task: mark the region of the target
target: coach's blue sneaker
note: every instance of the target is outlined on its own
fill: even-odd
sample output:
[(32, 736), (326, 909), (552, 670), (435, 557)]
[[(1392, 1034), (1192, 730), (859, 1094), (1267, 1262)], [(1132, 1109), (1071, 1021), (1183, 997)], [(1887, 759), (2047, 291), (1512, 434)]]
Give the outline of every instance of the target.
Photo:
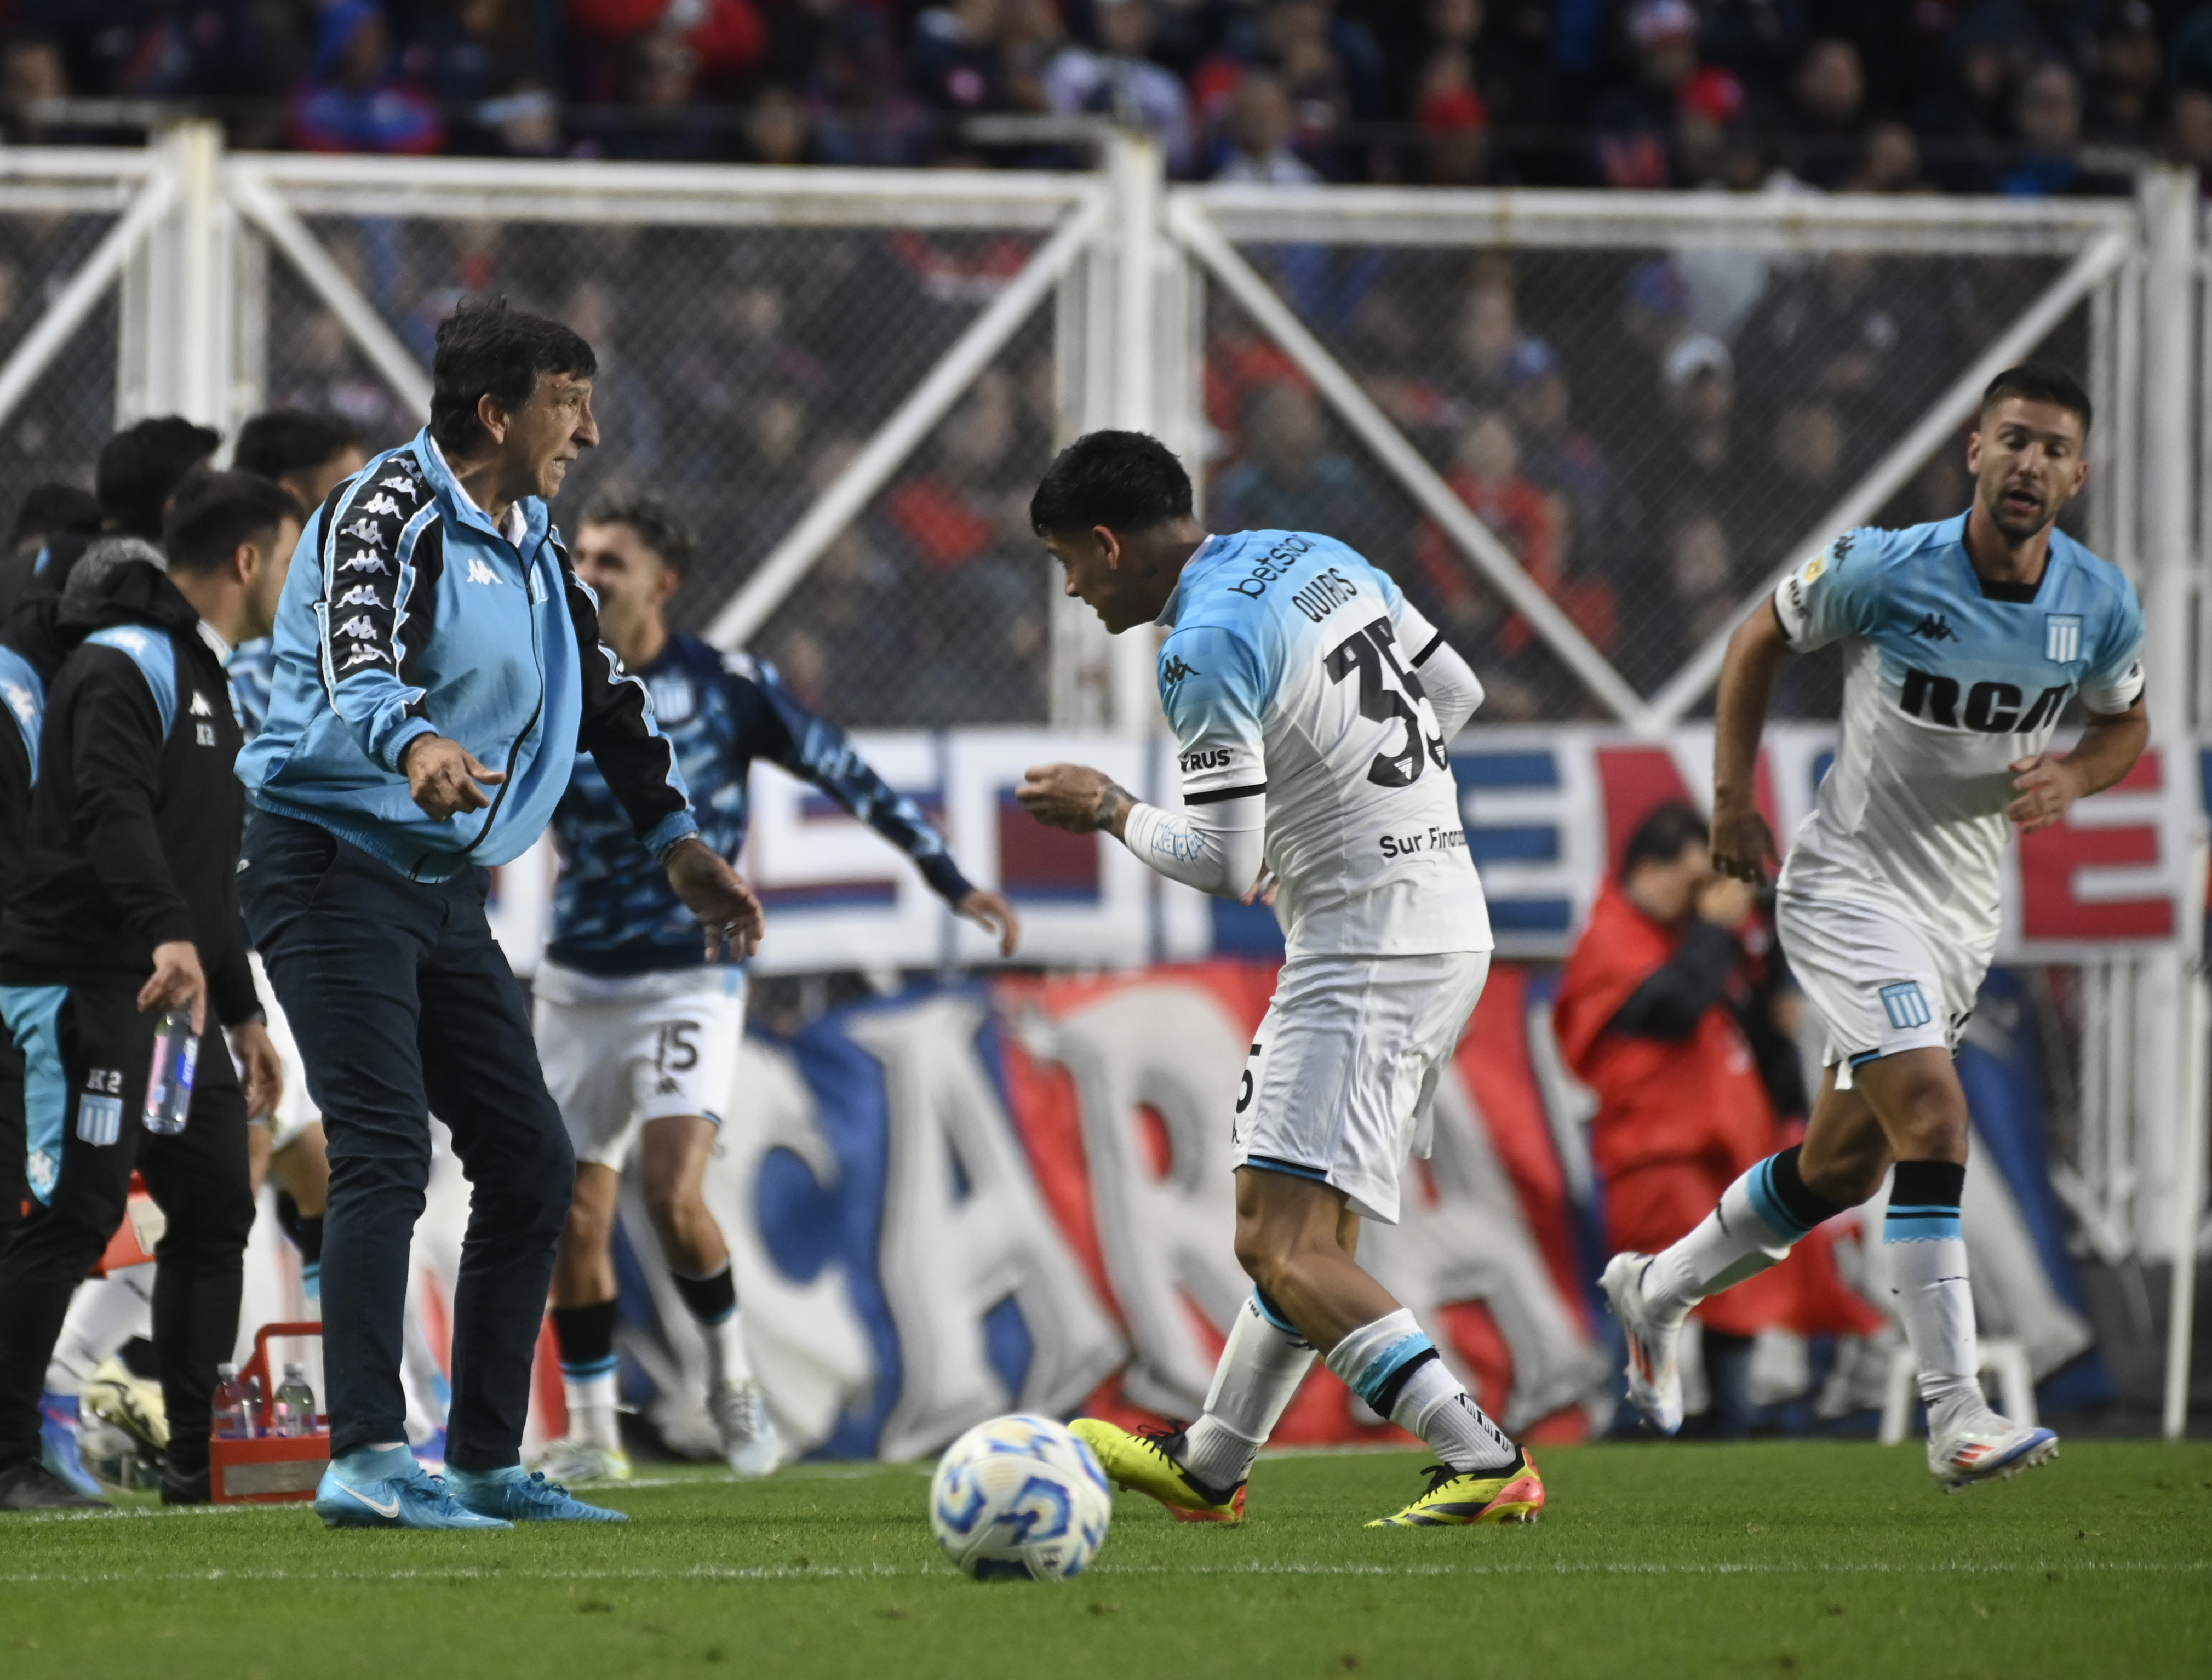
[(494, 1471), (464, 1471), (448, 1465), (446, 1479), (455, 1500), (477, 1513), (515, 1522), (625, 1522), (629, 1519), (626, 1513), (586, 1505), (573, 1498), (563, 1485), (548, 1481), (542, 1472), (530, 1472), (517, 1465)]
[(85, 1470), (81, 1457), (80, 1403), (78, 1396), (47, 1393), (41, 1396), (40, 1407), (42, 1460), (48, 1471), (76, 1493), (88, 1498), (100, 1498), (102, 1490), (97, 1481)]
[(405, 1446), (383, 1449), (361, 1449), (332, 1461), (319, 1482), (313, 1507), (329, 1528), (378, 1527), (428, 1530), (508, 1529), (510, 1522), (480, 1513), (460, 1501), (445, 1480), (423, 1471)]

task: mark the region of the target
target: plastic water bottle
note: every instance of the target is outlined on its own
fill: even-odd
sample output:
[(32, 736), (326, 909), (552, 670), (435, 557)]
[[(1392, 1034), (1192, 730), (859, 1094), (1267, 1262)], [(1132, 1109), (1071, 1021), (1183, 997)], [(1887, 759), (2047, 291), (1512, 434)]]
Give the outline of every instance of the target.
[(227, 1362), (217, 1366), (217, 1385), (212, 1401), (213, 1433), (216, 1438), (231, 1440), (252, 1438), (256, 1434), (254, 1413), (247, 1385), (240, 1380), (237, 1365)]
[(192, 1030), (189, 1010), (168, 1009), (158, 1017), (143, 1117), (146, 1130), (158, 1135), (173, 1135), (186, 1129), (199, 1041)]
[(275, 1397), (272, 1433), (283, 1437), (303, 1437), (315, 1433), (316, 1414), (315, 1397), (306, 1379), (304, 1363), (293, 1360), (285, 1364), (283, 1379)]

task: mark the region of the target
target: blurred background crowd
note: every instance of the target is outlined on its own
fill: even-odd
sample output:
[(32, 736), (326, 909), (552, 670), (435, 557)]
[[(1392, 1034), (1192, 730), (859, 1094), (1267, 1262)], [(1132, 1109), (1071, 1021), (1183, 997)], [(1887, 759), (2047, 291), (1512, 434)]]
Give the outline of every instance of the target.
[(13, 139), (65, 143), (146, 120), (132, 106), (185, 103), (227, 121), (234, 145), (342, 151), (808, 163), (1048, 163), (1067, 161), (1068, 144), (1042, 128), (994, 135), (964, 120), (982, 115), (1114, 116), (1157, 135), (1176, 176), (1291, 183), (1320, 180), (1669, 187), (1763, 185), (1779, 173), (1825, 190), (2067, 192), (2110, 189), (2114, 160), (2133, 152), (2212, 158), (2212, 8), (2197, 0), (956, 0), (933, 6), (907, 0), (5, 0), (0, 90)]
[[(968, 0), (938, 8), (872, 0), (0, 0), (0, 115), (14, 141), (137, 143), (164, 112), (216, 117), (234, 145), (477, 155), (887, 164), (1083, 166), (1091, 157), (1080, 121), (1110, 115), (1158, 133), (1172, 174), (1191, 180), (1497, 183), (1754, 192), (2122, 193), (2147, 157), (2212, 162), (2212, 3), (2169, 0)], [(1660, 249), (1499, 253), (1278, 244), (1244, 252), (1589, 638), (1647, 693), (1730, 620), (1859, 476), (2057, 272), (2055, 261)], [(678, 618), (702, 625), (1035, 247), (1035, 234), (318, 216), (315, 234), (426, 365), (434, 325), (462, 295), (501, 294), (567, 320), (598, 347), (604, 446), (582, 465), (576, 491), (648, 486), (672, 498), (703, 539)], [(805, 697), (849, 724), (931, 726), (1044, 720), (1051, 583), (1024, 514), (1054, 435), (1053, 335), (1042, 318), (1017, 338), (757, 638)], [(1349, 539), (1401, 579), (1484, 673), (1492, 721), (1593, 715), (1589, 694), (1325, 406), (1304, 374), (1215, 289), (1206, 302), (1202, 478), (1210, 525), (1319, 527)], [(347, 416), (379, 447), (413, 428), (337, 320), (280, 264), (270, 268), (268, 396)], [(105, 345), (87, 342), (0, 425), (0, 495), (82, 472), (110, 421)], [(22, 216), (0, 228), (0, 355), (20, 338), (103, 227), (96, 218)], [(1959, 451), (1946, 449), (1879, 517), (1894, 524), (1948, 516), (1966, 505)], [(1807, 661), (1779, 700), (1784, 713), (1825, 713), (1834, 674)], [(2086, 373), (2085, 311), (2044, 352)]]

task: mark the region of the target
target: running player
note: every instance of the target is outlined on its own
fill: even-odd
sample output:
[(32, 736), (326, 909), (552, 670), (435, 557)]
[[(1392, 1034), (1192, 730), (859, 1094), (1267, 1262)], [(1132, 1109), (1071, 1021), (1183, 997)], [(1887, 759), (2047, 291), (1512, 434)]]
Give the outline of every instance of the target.
[[(1875, 1195), (1894, 1165), (1884, 1232), (1889, 1273), (1929, 1414), (1928, 1468), (1948, 1488), (2005, 1476), (2056, 1454), (2055, 1433), (2002, 1418), (1979, 1388), (1973, 1312), (1959, 1216), (1969, 1140), (1966, 1100), (1953, 1064), (1999, 930), (2000, 862), (2009, 828), (2029, 833), (2057, 823), (2075, 801), (2120, 781), (2145, 746), (2141, 606), (2123, 574), (2052, 527), (2086, 478), (2090, 402), (2065, 373), (2026, 366), (2001, 374), (1987, 388), (1966, 458), (1977, 487), (1969, 512), (1936, 525), (1850, 532), (1797, 568), (1732, 639), (1719, 689), (1713, 851), (1717, 867), (1745, 880), (1762, 880), (1777, 849), (1753, 799), (1759, 741), (1774, 679), (1785, 655), (1841, 642), (1846, 667), (1839, 752), (1781, 871), (1778, 922), (1784, 953), (1827, 1031), (1826, 1074), (1803, 1143), (1760, 1162), (1729, 1187), (1704, 1223), (1658, 1256), (1614, 1255), (1602, 1282), (1629, 1340), (1629, 1394), (1657, 1428), (1671, 1434), (1682, 1420), (1676, 1341), (1684, 1315), (1698, 1301), (1778, 1263), (1810, 1228)], [(2078, 692), (2086, 717), (2081, 742), (2062, 758), (2045, 751), (2063, 708)]]
[(1079, 832), (1107, 831), (1164, 875), (1219, 896), (1273, 898), (1289, 952), (1249, 1062), (1232, 1123), (1238, 1259), (1258, 1287), (1231, 1328), (1201, 1417), (1189, 1427), (1133, 1436), (1097, 1419), (1074, 1424), (1117, 1484), (1147, 1493), (1185, 1520), (1241, 1521), (1250, 1466), (1318, 1354), (1375, 1410), (1427, 1440), (1442, 1461), (1418, 1499), (1372, 1526), (1532, 1521), (1545, 1499), (1536, 1467), (1477, 1406), (1413, 1319), (1355, 1260), (1361, 1220), (1395, 1223), (1407, 1153), (1426, 1154), (1429, 1104), (1485, 983), (1492, 944), (1485, 901), (1468, 855), (1446, 748), (1482, 695), (1473, 673), (1384, 574), (1337, 540), (1314, 533), (1261, 530), (1210, 538), (1193, 517), (1190, 480), (1165, 446), (1142, 434), (1098, 431), (1078, 440), (1053, 463), (1031, 501), (1031, 523), (1065, 570), (1065, 592), (1085, 600), (1115, 635), (1157, 622), (1170, 629), (1157, 665), (1161, 698), (1178, 740), (1183, 810), (1145, 805), (1096, 770), (1061, 764), (1030, 770), (1018, 797), (1042, 822)]
[[(708, 1407), (732, 1470), (745, 1476), (773, 1471), (781, 1447), (748, 1358), (726, 1245), (702, 1190), (744, 1026), (744, 971), (704, 962), (696, 924), (668, 888), (665, 873), (639, 843), (592, 758), (581, 754), (551, 826), (562, 867), (547, 958), (536, 974), (536, 1032), (546, 1079), (570, 1131), (579, 1164), (574, 1201), (559, 1245), (552, 1296), (570, 1428), (544, 1458), (546, 1474), (561, 1482), (629, 1476), (617, 1426), (615, 1332), (617, 1281), (611, 1247), (621, 1172), (634, 1146), (640, 1151), (644, 1200), (679, 1295), (698, 1324), (708, 1354)], [(668, 630), (665, 609), (689, 568), (692, 543), (679, 519), (658, 499), (635, 495), (603, 502), (586, 514), (574, 549), (576, 573), (598, 595), (602, 636), (649, 691), (660, 730), (672, 740), (708, 843), (733, 861), (744, 843), (750, 764), (764, 758), (819, 788), (908, 855), (929, 884), (957, 913), (990, 929), (1010, 956), (1018, 940), (1018, 917), (1006, 899), (969, 884), (916, 805), (884, 785), (839, 730), (807, 710), (767, 664)]]

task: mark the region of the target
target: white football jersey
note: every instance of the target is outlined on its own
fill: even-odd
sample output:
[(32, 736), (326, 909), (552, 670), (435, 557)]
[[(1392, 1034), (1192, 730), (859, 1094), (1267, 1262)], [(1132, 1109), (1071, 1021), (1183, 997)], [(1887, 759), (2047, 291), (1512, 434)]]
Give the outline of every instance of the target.
[(1446, 743), (1418, 673), (1442, 639), (1388, 576), (1340, 541), (1312, 533), (1258, 530), (1210, 538), (1191, 558), (1160, 622), (1173, 627), (1158, 658), (1159, 693), (1177, 737), (1184, 802), (1194, 807), (1265, 792), (1265, 861), (1281, 882), (1275, 907), (1291, 954), (1408, 955), (1489, 951), (1493, 944), (1482, 890), (1470, 859)]
[(2068, 699), (2077, 691), (2092, 714), (2124, 713), (2142, 694), (2142, 613), (2134, 589), (2119, 570), (2057, 530), (2044, 575), (2035, 587), (1989, 583), (1977, 574), (1965, 549), (1966, 514), (1898, 532), (1868, 527), (1846, 533), (1782, 581), (1773, 603), (1789, 645), (1801, 652), (1841, 641), (1845, 665), (1842, 731), (1835, 761), (1791, 847), (1778, 885), (1785, 893), (1893, 905), (1917, 924), (1969, 947), (1990, 947), (1999, 933), (2001, 861), (2011, 827), (2004, 810), (2016, 796), (2010, 763), (2045, 751)]

